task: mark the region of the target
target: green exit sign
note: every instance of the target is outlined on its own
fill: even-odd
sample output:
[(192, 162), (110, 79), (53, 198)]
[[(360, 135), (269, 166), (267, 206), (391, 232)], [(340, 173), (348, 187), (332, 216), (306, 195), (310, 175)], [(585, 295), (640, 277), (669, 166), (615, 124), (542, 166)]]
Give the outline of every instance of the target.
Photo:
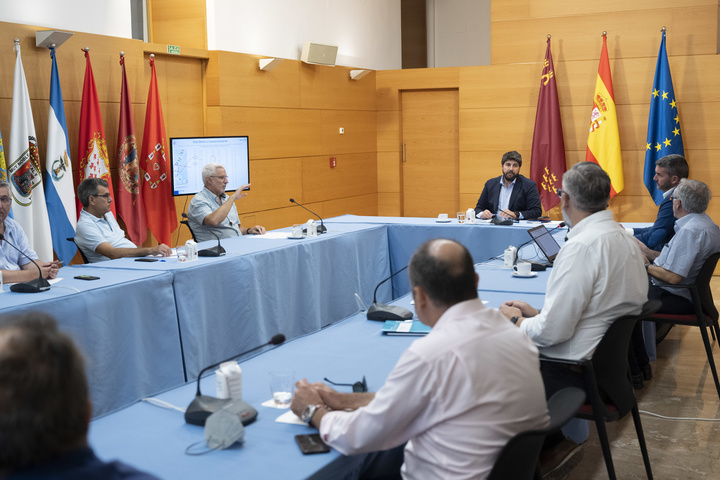
[(180, 47), (178, 46), (171, 45), (167, 45), (167, 53), (170, 54), (176, 55), (180, 55)]

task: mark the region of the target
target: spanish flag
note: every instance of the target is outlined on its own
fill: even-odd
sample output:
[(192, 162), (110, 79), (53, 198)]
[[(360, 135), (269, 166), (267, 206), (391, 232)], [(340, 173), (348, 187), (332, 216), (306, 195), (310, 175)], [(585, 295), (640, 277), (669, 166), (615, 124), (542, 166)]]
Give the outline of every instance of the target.
[(624, 184), (619, 133), (610, 68), (607, 50), (606, 34), (603, 32), (603, 42), (593, 102), (587, 147), (586, 161), (591, 161), (598, 164), (604, 169), (611, 179), (611, 198), (624, 189)]

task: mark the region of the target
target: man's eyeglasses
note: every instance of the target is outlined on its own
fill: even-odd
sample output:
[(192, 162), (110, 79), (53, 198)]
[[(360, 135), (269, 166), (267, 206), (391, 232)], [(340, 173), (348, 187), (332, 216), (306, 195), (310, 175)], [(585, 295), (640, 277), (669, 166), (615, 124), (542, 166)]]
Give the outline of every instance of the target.
[(332, 385), (337, 386), (351, 386), (354, 393), (363, 393), (368, 391), (368, 389), (365, 376), (364, 375), (362, 381), (359, 381), (352, 384), (340, 383), (336, 383), (330, 380), (325, 377), (324, 380)]
[(7, 196), (2, 196), (4, 197), (0, 197), (0, 203), (9, 204), (10, 204), (12, 200), (11, 197)]
[(90, 196), (99, 197), (104, 197), (107, 201), (110, 197), (111, 196), (109, 192), (108, 193), (100, 195), (92, 195)]
[(559, 198), (561, 198), (562, 194), (562, 193), (566, 193), (567, 195), (567, 192), (562, 191), (564, 190), (558, 189), (556, 191)]
[(210, 176), (213, 178), (220, 178), (218, 179), (224, 180), (228, 179), (229, 181), (229, 176), (225, 175), (226, 176)]

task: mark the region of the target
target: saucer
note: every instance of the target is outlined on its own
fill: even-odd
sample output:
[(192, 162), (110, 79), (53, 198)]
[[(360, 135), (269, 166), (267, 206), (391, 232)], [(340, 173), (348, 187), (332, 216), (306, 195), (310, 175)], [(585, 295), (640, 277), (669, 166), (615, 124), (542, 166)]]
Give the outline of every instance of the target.
[(530, 274), (526, 275), (519, 274), (518, 272), (514, 271), (513, 271), (512, 275), (516, 277), (523, 278), (530, 278), (535, 277), (537, 276), (537, 272), (533, 271)]
[(448, 219), (450, 218), (446, 219), (436, 219), (436, 222), (439, 223), (448, 223), (452, 221), (452, 219)]
[(288, 235), (287, 239), (302, 239), (306, 237), (304, 236), (294, 236)]

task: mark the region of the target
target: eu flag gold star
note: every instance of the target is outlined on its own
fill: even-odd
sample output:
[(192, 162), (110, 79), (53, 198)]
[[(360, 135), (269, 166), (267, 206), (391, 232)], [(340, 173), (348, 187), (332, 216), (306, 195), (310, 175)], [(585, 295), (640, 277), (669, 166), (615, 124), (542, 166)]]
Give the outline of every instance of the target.
[(677, 115), (674, 119), (676, 122), (677, 123), (679, 123), (679, 115)]
[(646, 148), (646, 150), (650, 150), (651, 146), (651, 144), (649, 143), (647, 143)]
[(655, 147), (657, 151), (660, 151), (661, 150), (661, 146), (660, 143), (657, 143)]
[(676, 103), (674, 99), (670, 102), (671, 109), (672, 108), (676, 108)]
[(667, 92), (663, 92), (662, 94), (662, 98), (665, 99), (669, 98), (668, 97), (668, 93)]
[(673, 131), (674, 135), (676, 136), (680, 134), (680, 132), (678, 128), (676, 127)]
[(658, 97), (659, 96), (659, 92), (656, 88), (652, 93), (652, 94), (654, 97)]
[(670, 140), (666, 138), (664, 142), (663, 142), (667, 148), (668, 147), (671, 146), (671, 142)]

